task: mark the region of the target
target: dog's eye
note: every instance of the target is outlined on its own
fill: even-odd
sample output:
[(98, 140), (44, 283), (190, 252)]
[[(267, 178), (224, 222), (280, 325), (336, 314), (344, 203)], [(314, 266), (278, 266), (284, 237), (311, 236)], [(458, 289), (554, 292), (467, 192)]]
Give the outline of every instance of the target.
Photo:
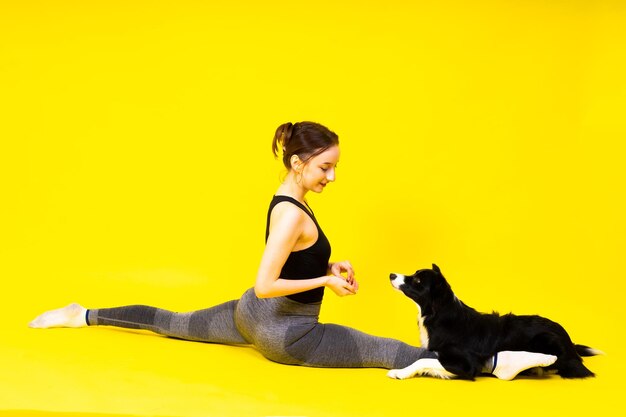
[(421, 283), (421, 279), (419, 278), (414, 278), (414, 284), (419, 284)]

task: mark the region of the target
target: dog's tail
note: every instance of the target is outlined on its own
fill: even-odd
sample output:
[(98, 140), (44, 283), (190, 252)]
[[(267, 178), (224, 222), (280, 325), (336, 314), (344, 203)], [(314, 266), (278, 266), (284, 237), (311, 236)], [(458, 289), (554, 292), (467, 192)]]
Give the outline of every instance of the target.
[(592, 348), (584, 345), (577, 344), (576, 343), (575, 348), (578, 354), (583, 357), (601, 355), (605, 354), (603, 351)]

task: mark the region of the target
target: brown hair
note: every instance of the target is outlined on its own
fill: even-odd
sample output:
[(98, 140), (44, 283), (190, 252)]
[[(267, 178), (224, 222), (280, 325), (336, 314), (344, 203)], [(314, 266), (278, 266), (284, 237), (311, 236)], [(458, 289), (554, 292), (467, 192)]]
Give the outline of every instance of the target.
[(324, 126), (317, 123), (304, 121), (293, 124), (289, 122), (281, 125), (277, 128), (272, 144), (272, 150), (275, 157), (278, 157), (279, 151), (279, 146), (282, 151), (283, 157), (283, 164), (287, 169), (291, 169), (291, 157), (296, 154), (304, 164), (315, 156), (320, 154), (330, 148), (339, 144), (338, 136), (333, 132)]

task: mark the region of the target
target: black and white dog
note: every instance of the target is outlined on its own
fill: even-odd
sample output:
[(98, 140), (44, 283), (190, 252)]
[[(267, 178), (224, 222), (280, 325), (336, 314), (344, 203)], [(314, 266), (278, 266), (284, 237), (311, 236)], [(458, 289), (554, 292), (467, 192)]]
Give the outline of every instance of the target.
[(417, 375), (429, 375), (446, 378), (453, 377), (472, 380), (481, 373), (486, 361), (500, 351), (524, 351), (542, 353), (556, 356), (557, 360), (547, 369), (555, 369), (562, 378), (587, 378), (595, 375), (583, 365), (581, 356), (592, 356), (601, 352), (582, 345), (575, 345), (561, 325), (546, 318), (535, 315), (518, 316), (513, 314), (500, 315), (496, 313), (488, 314), (480, 313), (465, 304), (456, 297), (437, 265), (433, 265), (433, 269), (423, 269), (410, 276), (395, 274), (390, 275), (392, 285), (418, 304), (419, 310), (419, 324), (422, 347), (438, 352), (439, 363), (434, 360), (424, 366), (428, 360), (421, 359), (414, 364), (404, 369), (390, 371), (389, 377), (402, 379)]

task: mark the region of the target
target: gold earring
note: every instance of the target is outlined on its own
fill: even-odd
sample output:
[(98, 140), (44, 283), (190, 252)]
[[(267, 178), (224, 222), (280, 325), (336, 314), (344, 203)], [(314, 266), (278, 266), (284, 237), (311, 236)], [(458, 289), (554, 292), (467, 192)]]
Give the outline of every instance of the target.
[(296, 182), (299, 186), (302, 181), (302, 171), (300, 170), (298, 171), (296, 171)]

